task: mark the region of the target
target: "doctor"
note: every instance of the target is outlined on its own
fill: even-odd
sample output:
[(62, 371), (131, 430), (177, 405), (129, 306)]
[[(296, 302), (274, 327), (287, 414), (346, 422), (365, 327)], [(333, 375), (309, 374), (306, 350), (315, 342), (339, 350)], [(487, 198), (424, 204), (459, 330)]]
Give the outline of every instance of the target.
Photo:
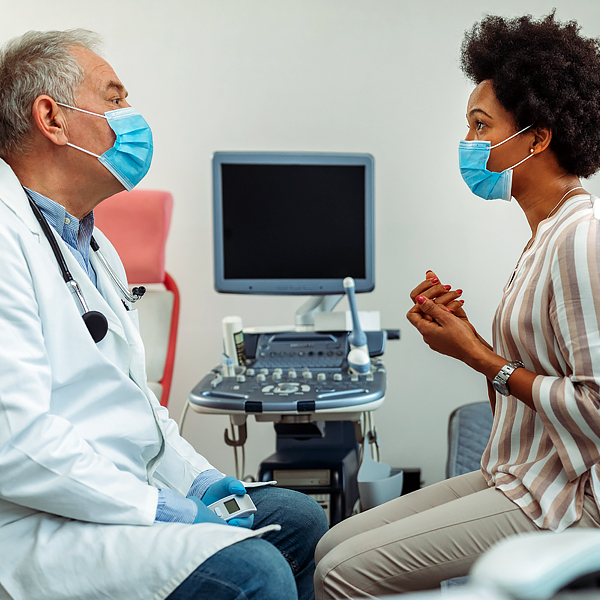
[[(141, 599), (251, 598), (270, 599), (313, 598), (314, 546), (327, 527), (324, 511), (307, 496), (282, 489), (258, 488), (249, 491), (258, 513), (231, 526), (213, 514), (206, 505), (226, 495), (245, 492), (242, 483), (217, 471), (178, 435), (177, 427), (146, 386), (143, 347), (135, 321), (135, 310), (120, 294), (90, 246), (91, 234), (117, 275), (125, 281), (123, 266), (108, 240), (93, 227), (93, 208), (107, 197), (137, 184), (150, 168), (153, 137), (144, 119), (127, 104), (125, 88), (107, 62), (96, 54), (97, 36), (82, 29), (63, 32), (31, 32), (8, 43), (0, 53), (0, 310), (0, 545), (4, 551), (0, 567), (0, 599)], [(56, 244), (82, 295), (77, 298), (66, 283), (49, 240)], [(102, 322), (93, 339), (82, 318), (83, 303)]]

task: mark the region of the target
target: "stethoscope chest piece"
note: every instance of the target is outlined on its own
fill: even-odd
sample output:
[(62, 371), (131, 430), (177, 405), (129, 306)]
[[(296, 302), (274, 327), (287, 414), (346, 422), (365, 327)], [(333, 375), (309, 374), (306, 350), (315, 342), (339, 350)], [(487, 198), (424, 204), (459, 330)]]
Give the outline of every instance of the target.
[(87, 311), (82, 316), (84, 322), (91, 336), (95, 343), (100, 342), (106, 335), (108, 331), (108, 320), (103, 314), (98, 311)]

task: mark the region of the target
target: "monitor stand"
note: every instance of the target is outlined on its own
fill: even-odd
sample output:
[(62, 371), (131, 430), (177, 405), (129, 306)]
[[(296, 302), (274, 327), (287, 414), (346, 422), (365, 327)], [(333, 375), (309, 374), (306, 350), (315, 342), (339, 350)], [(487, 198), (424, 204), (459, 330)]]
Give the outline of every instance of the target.
[(314, 328), (314, 314), (317, 312), (331, 312), (344, 296), (344, 294), (311, 296), (300, 306), (295, 315), (295, 327), (297, 331), (308, 330)]

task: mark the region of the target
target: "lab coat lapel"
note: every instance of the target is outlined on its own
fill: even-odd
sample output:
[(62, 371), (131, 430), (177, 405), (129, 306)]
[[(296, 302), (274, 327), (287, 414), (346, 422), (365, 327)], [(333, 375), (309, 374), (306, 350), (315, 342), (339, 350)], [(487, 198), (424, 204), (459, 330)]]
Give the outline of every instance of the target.
[[(114, 317), (118, 322), (120, 331), (128, 345), (130, 356), (130, 375), (141, 389), (145, 390), (146, 386), (145, 363), (145, 353), (137, 322), (137, 310), (127, 310), (114, 282), (97, 257), (95, 252), (90, 252), (90, 261), (96, 273), (99, 292), (110, 306)], [(95, 229), (95, 236), (101, 243), (104, 236)]]
[(30, 230), (38, 238), (43, 235), (38, 222), (29, 204), (28, 198), (20, 182), (8, 164), (0, 158), (0, 188), (2, 192), (1, 200), (11, 211), (15, 213), (18, 217)]

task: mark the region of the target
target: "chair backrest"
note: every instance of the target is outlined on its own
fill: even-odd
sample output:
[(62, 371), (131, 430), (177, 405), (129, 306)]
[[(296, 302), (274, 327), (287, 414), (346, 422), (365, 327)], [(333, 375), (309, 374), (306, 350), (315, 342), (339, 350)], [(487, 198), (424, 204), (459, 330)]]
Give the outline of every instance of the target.
[(121, 192), (105, 200), (94, 210), (95, 224), (108, 238), (115, 247), (124, 265), (130, 285), (147, 285), (149, 290), (135, 306), (139, 313), (141, 335), (146, 349), (146, 367), (149, 385), (164, 407), (168, 402), (173, 372), (179, 313), (179, 291), (174, 280), (165, 270), (165, 247), (171, 219), (173, 200), (169, 192), (155, 190), (134, 190), (130, 192)]
[(459, 407), (452, 412), (449, 419), (448, 440), (448, 452), (446, 468), (446, 477), (452, 477), (480, 469), (481, 458), (489, 440), (493, 422), (493, 416), (489, 401), (466, 404)]

